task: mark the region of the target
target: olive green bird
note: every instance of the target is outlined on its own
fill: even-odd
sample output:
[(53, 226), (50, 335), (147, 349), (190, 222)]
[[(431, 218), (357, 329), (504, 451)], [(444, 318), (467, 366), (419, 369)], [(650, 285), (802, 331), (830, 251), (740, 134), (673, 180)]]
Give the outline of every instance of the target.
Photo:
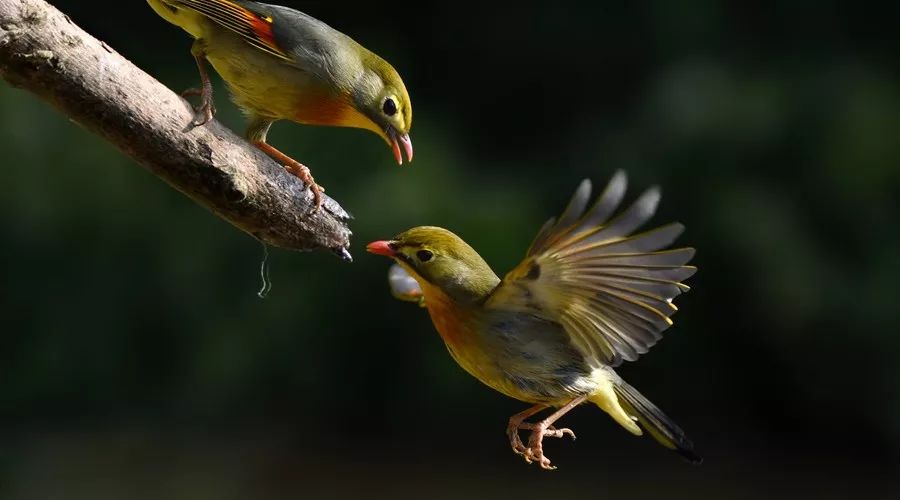
[[(666, 249), (683, 231), (683, 225), (675, 223), (632, 235), (653, 216), (661, 196), (657, 187), (646, 191), (625, 211), (613, 216), (626, 191), (626, 175), (618, 171), (595, 203), (588, 209), (592, 184), (586, 180), (580, 186), (562, 215), (545, 223), (521, 263), (501, 280), (475, 250), (452, 232), (438, 227), (414, 227), (391, 240), (369, 243), (368, 251), (397, 261), (389, 276), (393, 293), (400, 298), (424, 305), (453, 358), (462, 368), (488, 386), (508, 396), (534, 405), (509, 419), (507, 433), (514, 452), (546, 469), (555, 469), (543, 450), (543, 437), (575, 436), (570, 429), (553, 427), (556, 421), (573, 408), (587, 401), (596, 404), (629, 432), (639, 436), (646, 431), (659, 443), (697, 464), (702, 460), (682, 430), (657, 407), (626, 382), (613, 370), (624, 361), (633, 361), (650, 349), (672, 323), (670, 318), (677, 310), (671, 300), (689, 288), (681, 283), (697, 271), (687, 264), (696, 252), (691, 248)], [(532, 424), (525, 420), (550, 407), (555, 409), (551, 415)], [(532, 431), (526, 445), (519, 436), (520, 429)]]
[(308, 168), (266, 143), (267, 132), (275, 121), (288, 120), (304, 124), (362, 128), (376, 133), (392, 148), (397, 163), (403, 164), (402, 148), (410, 162), (413, 157), (413, 147), (409, 136), (412, 120), (411, 101), (399, 73), (387, 62), (346, 35), (303, 13), (290, 8), (243, 0), (147, 0), (151, 7), (164, 19), (182, 28), (195, 38), (191, 51), (198, 65), (202, 86), (185, 93), (201, 96), (193, 123), (197, 127), (211, 120), (215, 112), (211, 82), (204, 63), (209, 62), (226, 82), (234, 101), (246, 114), (249, 122), (246, 134), (249, 141), (306, 183), (315, 196), (317, 209), (321, 204), (323, 189), (316, 184)]

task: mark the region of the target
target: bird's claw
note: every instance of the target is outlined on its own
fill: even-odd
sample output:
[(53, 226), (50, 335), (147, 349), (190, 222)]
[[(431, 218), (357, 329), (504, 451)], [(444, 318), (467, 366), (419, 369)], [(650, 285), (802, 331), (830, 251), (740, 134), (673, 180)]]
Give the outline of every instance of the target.
[(549, 458), (543, 452), (542, 442), (544, 437), (555, 437), (560, 438), (568, 434), (574, 436), (574, 433), (569, 429), (556, 429), (551, 426), (545, 427), (539, 424), (537, 425), (532, 425), (532, 433), (529, 438), (528, 447), (524, 457), (527, 463), (537, 462), (543, 470), (555, 470), (558, 468), (553, 466)]
[(552, 427), (549, 427), (545, 434), (545, 437), (550, 437), (561, 438), (565, 436), (569, 436), (573, 441), (576, 440), (576, 436), (572, 430), (568, 428), (556, 429)]
[(558, 468), (552, 464), (550, 459), (545, 456), (540, 448), (536, 449), (528, 448), (524, 457), (527, 463), (530, 464), (534, 462), (538, 462), (542, 469), (547, 470), (555, 470)]
[(204, 125), (212, 120), (217, 111), (214, 104), (212, 97), (201, 89), (193, 88), (183, 91), (181, 97), (201, 96), (201, 101), (198, 107), (194, 107), (195, 115), (191, 123), (194, 127)]
[[(517, 427), (513, 427), (508, 430), (508, 434), (510, 439), (510, 444), (514, 452), (518, 455), (523, 456), (527, 455), (528, 449), (524, 444), (519, 436)], [(528, 460), (526, 457), (526, 461)]]
[[(545, 427), (539, 424), (534, 424), (523, 422), (516, 425), (510, 425), (507, 430), (511, 447), (516, 454), (522, 456), (525, 461), (529, 464), (536, 462), (545, 470), (555, 470), (558, 468), (553, 466), (549, 458), (544, 455), (542, 447), (542, 441), (544, 437), (562, 438), (568, 436), (575, 440), (576, 438), (575, 433), (570, 428), (564, 428), (558, 429), (552, 426)], [(527, 447), (522, 441), (518, 433), (519, 429), (526, 430), (532, 430)]]
[(307, 187), (312, 193), (314, 197), (314, 207), (313, 212), (318, 211), (322, 205), (325, 188), (316, 183), (308, 167), (303, 165), (296, 161), (295, 164), (290, 165), (286, 165), (286, 167), (291, 174), (297, 177), (305, 183)]
[(315, 203), (314, 208), (311, 212), (315, 212), (319, 210), (323, 202), (322, 194), (324, 193), (324, 188), (318, 185), (313, 183), (308, 186), (313, 194)]

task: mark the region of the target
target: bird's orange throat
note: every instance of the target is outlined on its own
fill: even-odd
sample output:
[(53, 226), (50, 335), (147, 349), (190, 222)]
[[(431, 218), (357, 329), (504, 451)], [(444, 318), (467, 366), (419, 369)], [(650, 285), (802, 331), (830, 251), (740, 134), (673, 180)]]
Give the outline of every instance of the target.
[(439, 288), (429, 283), (420, 283), (425, 299), (426, 307), (438, 332), (451, 351), (457, 350), (467, 344), (472, 338), (471, 332), (467, 331), (467, 325), (471, 324), (470, 320), (471, 312), (457, 304)]
[(356, 108), (352, 103), (350, 95), (339, 95), (323, 92), (319, 95), (305, 99), (299, 105), (294, 120), (301, 123), (323, 126), (330, 126), (366, 129), (374, 132), (379, 135), (384, 135), (378, 126)]
[(473, 353), (477, 350), (477, 334), (473, 328), (477, 325), (472, 310), (456, 302), (439, 287), (418, 276), (416, 272), (402, 261), (396, 260), (418, 283), (425, 301), (425, 306), (428, 311), (434, 325), (454, 359), (465, 369), (471, 373), (477, 363), (475, 358), (480, 358)]
[(478, 328), (483, 324), (475, 309), (457, 303), (437, 287), (420, 284), (425, 298), (425, 303), (435, 327), (445, 344), (451, 356), (465, 371), (484, 383), (505, 394), (513, 394), (498, 382), (500, 379), (494, 368), (494, 359), (484, 348), (484, 341)]
[(312, 96), (308, 96), (300, 102), (296, 113), (295, 120), (301, 123), (329, 126), (341, 126), (346, 121), (345, 117), (353, 107), (347, 99), (341, 96), (324, 91), (322, 92), (314, 92), (318, 95)]

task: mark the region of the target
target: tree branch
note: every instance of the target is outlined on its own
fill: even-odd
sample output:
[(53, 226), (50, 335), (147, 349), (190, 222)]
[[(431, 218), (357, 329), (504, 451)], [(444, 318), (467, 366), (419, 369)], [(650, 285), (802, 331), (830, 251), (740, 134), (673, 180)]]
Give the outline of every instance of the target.
[(194, 115), (191, 107), (181, 98), (103, 43), (86, 33), (55, 8), (42, 0), (0, 0), (0, 76), (12, 85), (33, 92), (79, 124), (110, 142), (170, 185), (240, 229), (271, 245), (295, 250), (328, 249), (347, 259), (350, 233), (347, 223), (351, 217), (333, 200), (326, 197), (321, 210), (312, 213), (313, 197), (301, 182), (255, 148), (216, 121), (194, 128), (188, 127)]

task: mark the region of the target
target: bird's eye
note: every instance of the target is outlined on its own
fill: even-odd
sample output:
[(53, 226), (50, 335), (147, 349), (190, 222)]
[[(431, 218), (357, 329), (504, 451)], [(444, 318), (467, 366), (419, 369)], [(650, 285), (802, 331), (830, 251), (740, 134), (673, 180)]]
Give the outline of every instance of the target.
[(416, 253), (417, 258), (422, 262), (426, 262), (430, 261), (433, 257), (433, 253), (431, 251), (425, 250), (421, 250)]
[(388, 97), (383, 104), (383, 111), (386, 115), (391, 116), (395, 115), (398, 109), (394, 99)]

